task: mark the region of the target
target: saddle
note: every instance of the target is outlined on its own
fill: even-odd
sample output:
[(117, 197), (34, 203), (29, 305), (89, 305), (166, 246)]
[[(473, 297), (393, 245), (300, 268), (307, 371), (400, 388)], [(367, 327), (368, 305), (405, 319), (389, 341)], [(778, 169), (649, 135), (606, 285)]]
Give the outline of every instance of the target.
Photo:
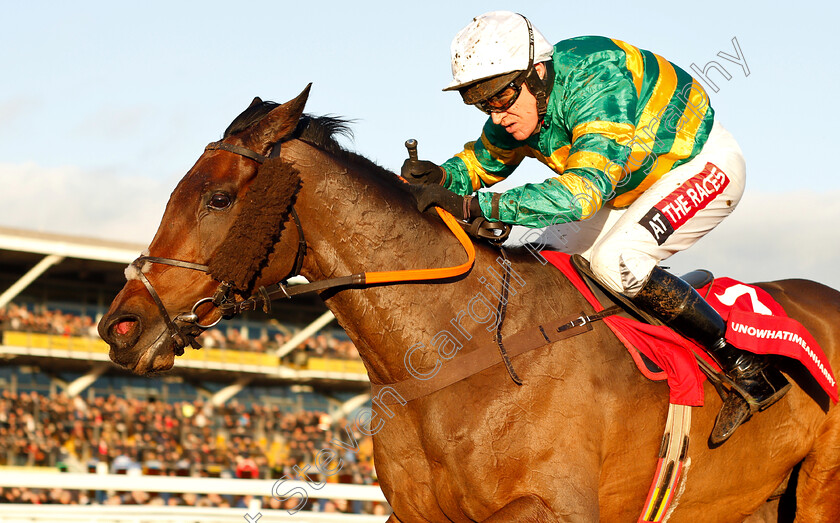
[[(647, 322), (652, 325), (664, 325), (661, 321), (641, 310), (625, 296), (610, 289), (602, 284), (593, 273), (588, 260), (578, 254), (572, 254), (571, 263), (584, 278), (585, 282), (601, 304), (606, 308), (612, 305), (619, 305), (624, 309), (623, 316), (629, 318)], [(697, 269), (680, 277), (694, 288), (698, 290), (710, 284), (714, 279), (713, 273), (705, 269)]]
[[(572, 254), (570, 260), (572, 265), (579, 273), (589, 289), (598, 301), (606, 308), (617, 306), (621, 308), (617, 316), (632, 320), (641, 321), (654, 326), (664, 326), (662, 322), (639, 308), (625, 296), (614, 291), (601, 283), (591, 269), (589, 261), (579, 254)], [(704, 269), (697, 269), (680, 277), (695, 289), (702, 289), (713, 282), (714, 276), (711, 271)], [(650, 373), (661, 373), (662, 369), (642, 352), (638, 352), (641, 360)], [(709, 365), (704, 367), (701, 363), (701, 370), (714, 382), (722, 375)]]

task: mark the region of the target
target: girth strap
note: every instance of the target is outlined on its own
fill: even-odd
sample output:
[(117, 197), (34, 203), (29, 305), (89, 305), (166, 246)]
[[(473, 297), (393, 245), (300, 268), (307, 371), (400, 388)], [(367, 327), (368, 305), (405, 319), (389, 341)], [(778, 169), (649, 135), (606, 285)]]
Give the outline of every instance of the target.
[(664, 521), (669, 507), (677, 494), (679, 483), (687, 466), (687, 459), (691, 418), (691, 406), (677, 405), (670, 403), (664, 432), (661, 444), (657, 469), (645, 504), (637, 523)]
[[(496, 345), (494, 341), (490, 341), (470, 352), (456, 355), (451, 361), (442, 365), (437, 373), (433, 377), (424, 380), (411, 377), (396, 383), (386, 384), (371, 383), (371, 395), (383, 404), (391, 404), (407, 402), (426, 396), (472, 376), (489, 368), (503, 363), (497, 350), (493, 350)], [(612, 314), (620, 312), (622, 308), (615, 306), (588, 316), (584, 313), (523, 330), (505, 338), (505, 345), (508, 356), (512, 358), (533, 350), (592, 330), (592, 323)], [(379, 396), (386, 389), (390, 389), (394, 393)]]

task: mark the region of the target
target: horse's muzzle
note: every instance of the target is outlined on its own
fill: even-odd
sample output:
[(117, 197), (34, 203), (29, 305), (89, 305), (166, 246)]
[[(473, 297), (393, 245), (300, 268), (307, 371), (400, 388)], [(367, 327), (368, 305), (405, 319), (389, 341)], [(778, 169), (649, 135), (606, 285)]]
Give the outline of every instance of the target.
[[(98, 331), (101, 338), (109, 344), (118, 359), (123, 359), (119, 356), (128, 355), (137, 342), (143, 330), (141, 321), (139, 316), (132, 314), (123, 314), (117, 316), (111, 317), (107, 315), (103, 317), (98, 326)], [(115, 362), (123, 365), (129, 362), (115, 360)]]

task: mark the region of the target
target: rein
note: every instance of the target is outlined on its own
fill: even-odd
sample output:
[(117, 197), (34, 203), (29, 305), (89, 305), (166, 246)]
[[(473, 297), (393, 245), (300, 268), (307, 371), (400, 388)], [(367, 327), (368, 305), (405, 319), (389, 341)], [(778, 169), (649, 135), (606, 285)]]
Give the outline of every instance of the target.
[[(290, 211), (300, 237), (294, 265), (288, 276), (275, 284), (259, 287), (256, 293), (249, 298), (237, 301), (229, 296), (233, 285), (222, 280), (212, 296), (199, 299), (188, 312), (180, 313), (171, 318), (155, 288), (142, 271), (145, 263), (155, 263), (194, 270), (210, 274), (209, 265), (156, 256), (140, 256), (131, 263), (156, 304), (171, 337), (179, 347), (189, 344), (196, 349), (202, 348), (195, 340), (195, 335), (186, 332), (187, 328), (210, 329), (222, 320), (249, 310), (255, 310), (259, 307), (267, 313), (271, 311), (271, 300), (322, 291), (339, 287), (444, 279), (462, 275), (471, 269), (475, 259), (475, 251), (472, 242), (453, 216), (440, 208), (436, 208), (438, 214), (462, 245), (468, 257), (467, 262), (451, 267), (358, 273), (289, 287), (287, 283), (290, 278), (299, 275), (307, 250), (303, 227), (293, 205)], [(264, 163), (267, 157), (245, 147), (218, 141), (209, 144), (204, 150), (222, 150), (248, 158), (260, 164)], [(221, 316), (210, 324), (199, 323), (198, 308), (209, 302), (220, 310)]]

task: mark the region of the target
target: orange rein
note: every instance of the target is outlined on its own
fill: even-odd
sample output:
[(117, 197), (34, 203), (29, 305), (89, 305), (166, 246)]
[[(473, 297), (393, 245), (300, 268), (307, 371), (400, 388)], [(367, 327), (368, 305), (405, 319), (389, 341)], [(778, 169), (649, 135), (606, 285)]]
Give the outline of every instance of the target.
[(443, 279), (461, 275), (470, 270), (475, 260), (475, 250), (472, 242), (453, 216), (448, 212), (436, 206), (436, 211), (461, 244), (469, 257), (467, 261), (457, 266), (450, 267), (423, 269), (416, 269), (392, 271), (370, 272), (364, 273), (366, 284), (388, 283), (408, 281)]

